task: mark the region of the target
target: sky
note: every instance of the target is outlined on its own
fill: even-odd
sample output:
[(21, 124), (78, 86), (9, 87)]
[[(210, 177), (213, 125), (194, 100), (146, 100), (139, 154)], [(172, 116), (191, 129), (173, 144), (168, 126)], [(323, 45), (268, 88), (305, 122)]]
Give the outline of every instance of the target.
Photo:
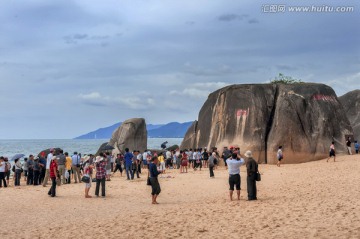
[[(297, 1), (293, 0), (278, 1), (268, 0), (134, 0), (125, 1), (117, 0), (102, 1), (88, 0), (56, 0), (20, 1), (0, 0), (0, 108), (2, 112), (0, 118), (0, 139), (63, 139), (70, 138), (135, 117), (144, 117), (147, 123), (158, 124), (176, 121), (181, 122), (196, 120), (199, 112), (209, 93), (227, 85), (249, 83), (266, 83), (281, 73), (308, 82), (329, 84), (339, 96), (349, 91), (360, 88), (360, 5), (358, 1), (328, 0)], [(292, 6), (303, 7), (321, 6), (314, 12), (291, 12)], [(328, 12), (326, 7), (347, 7), (354, 8), (346, 12)]]

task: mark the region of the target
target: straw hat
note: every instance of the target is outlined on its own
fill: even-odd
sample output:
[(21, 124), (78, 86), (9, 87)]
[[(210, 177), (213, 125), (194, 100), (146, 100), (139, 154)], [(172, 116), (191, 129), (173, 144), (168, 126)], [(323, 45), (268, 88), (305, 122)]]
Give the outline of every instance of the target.
[(246, 151), (245, 156), (246, 157), (248, 158), (253, 157), (252, 154), (252, 152), (250, 151)]

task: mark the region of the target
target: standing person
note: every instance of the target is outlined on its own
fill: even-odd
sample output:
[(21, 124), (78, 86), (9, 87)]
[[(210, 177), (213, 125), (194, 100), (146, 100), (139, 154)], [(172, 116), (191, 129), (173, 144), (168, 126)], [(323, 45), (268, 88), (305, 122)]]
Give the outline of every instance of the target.
[(216, 153), (214, 151), (209, 158), (208, 161), (208, 165), (210, 174), (210, 178), (214, 178), (214, 170), (213, 172), (215, 164), (214, 162), (216, 157)]
[(42, 185), (44, 186), (42, 187), (46, 187), (47, 183), (49, 179), (50, 173), (50, 164), (54, 155), (53, 156), (54, 150), (52, 147), (50, 150), (50, 152), (47, 156), (46, 162), (46, 166), (45, 177)]
[(97, 156), (96, 159), (95, 163), (96, 171), (96, 185), (95, 194), (98, 198), (99, 194), (100, 185), (101, 183), (101, 187), (102, 197), (105, 197), (105, 192), (106, 174), (106, 163), (101, 156)]
[(23, 168), (24, 176), (24, 181), (27, 182), (28, 172), (28, 168), (27, 164), (28, 158), (24, 158)]
[(181, 162), (180, 173), (187, 173), (188, 167), (188, 154), (184, 151), (182, 154), (181, 158)]
[(68, 176), (66, 180), (66, 183), (69, 184), (71, 183), (71, 175), (72, 163), (72, 159), (69, 155), (68, 152), (65, 152), (65, 170), (67, 170), (68, 174)]
[(4, 185), (4, 187), (7, 187), (7, 183), (5, 177), (6, 177), (5, 175), (7, 168), (6, 164), (4, 160), (4, 158), (2, 155), (0, 158), (0, 188), (2, 188), (2, 182)]
[(245, 162), (243, 158), (242, 157), (239, 161), (236, 153), (233, 153), (229, 159), (226, 159), (229, 175), (229, 187), (230, 185), (229, 193), (230, 199), (232, 202), (233, 198), (234, 187), (236, 187), (237, 193), (237, 199), (240, 200), (241, 181), (240, 172), (240, 166), (244, 164)]
[(131, 180), (133, 180), (135, 175), (136, 172), (137, 178), (141, 178), (139, 176), (138, 163), (139, 165), (138, 155), (139, 151), (135, 150), (133, 155), (132, 164), (132, 176)]
[(358, 141), (355, 141), (354, 147), (355, 149), (355, 153), (358, 154), (359, 152), (360, 145), (359, 145)]
[(328, 161), (331, 157), (334, 157), (334, 163), (336, 158), (335, 146), (334, 145), (335, 143), (334, 140), (330, 146), (329, 154), (329, 158), (327, 159), (327, 163)]
[(123, 173), (122, 164), (123, 158), (121, 154), (117, 154), (117, 156), (115, 160), (115, 166), (114, 175), (118, 169), (119, 170), (122, 178), (122, 171)]
[[(33, 165), (34, 173), (34, 178), (33, 185), (36, 186), (41, 184), (40, 179), (41, 172), (42, 168), (45, 168), (45, 166), (44, 164), (41, 168), (40, 160), (39, 157), (36, 157), (34, 161), (34, 167)], [(44, 161), (43, 163), (45, 163)]]
[(76, 184), (78, 181), (81, 182), (80, 168), (81, 164), (80, 166), (80, 161), (81, 157), (79, 156), (77, 152), (74, 152), (73, 156), (72, 157), (72, 169), (74, 177), (74, 180)]
[(133, 157), (134, 157), (132, 153), (130, 153), (128, 148), (125, 148), (125, 153), (124, 157), (125, 161), (125, 167), (127, 178), (127, 180), (130, 180), (130, 176), (132, 179), (134, 176), (133, 177), (132, 165), (132, 161)]
[(10, 178), (11, 168), (11, 164), (6, 156), (4, 159), (6, 167), (6, 171), (5, 176), (7, 182), (7, 186), (11, 185), (9, 184)]
[(92, 183), (90, 172), (93, 167), (94, 166), (90, 164), (89, 160), (88, 160), (83, 163), (84, 165), (84, 176), (86, 176), (90, 178), (89, 183), (85, 183), (85, 198), (91, 198), (93, 197), (89, 195), (89, 191), (91, 187), (91, 183)]
[(161, 172), (164, 174), (165, 174), (165, 167), (166, 169), (165, 165), (165, 161), (162, 151), (160, 154), (159, 152), (158, 160), (156, 160), (160, 163), (160, 167), (159, 167)]
[(112, 157), (109, 152), (106, 152), (105, 155), (103, 155), (106, 160), (106, 181), (110, 181), (111, 180), (110, 178), (112, 170), (112, 164), (111, 166)]
[(283, 158), (282, 146), (279, 146), (278, 149), (277, 153), (277, 157), (278, 163), (277, 161), (277, 166), (280, 167), (281, 161)]
[(147, 165), (148, 167), (148, 162), (147, 164), (148, 160), (148, 152), (146, 151), (148, 151), (146, 148), (142, 155), (143, 164), (141, 165), (143, 165), (143, 169), (148, 168)]
[(143, 159), (143, 155), (141, 154), (139, 150), (137, 150), (137, 169), (140, 174), (141, 174), (142, 164)]
[(167, 169), (171, 169), (170, 168), (172, 165), (172, 158), (170, 150), (167, 150), (165, 153), (166, 161), (166, 165), (165, 165)]
[(188, 168), (194, 167), (193, 166), (193, 153), (191, 148), (190, 147), (189, 151), (185, 152), (187, 153), (188, 164)]
[(46, 170), (47, 160), (45, 157), (45, 153), (43, 151), (40, 155), (40, 156), (37, 161), (40, 168), (39, 171), (38, 183), (40, 186), (43, 182), (46, 174)]
[(33, 155), (29, 155), (29, 158), (26, 163), (28, 170), (27, 185), (33, 185), (34, 183), (34, 157)]
[(208, 153), (206, 148), (205, 147), (203, 154), (202, 152), (203, 166), (204, 168), (208, 167), (208, 165), (209, 153)]
[(221, 157), (223, 160), (225, 164), (226, 169), (227, 167), (227, 162), (226, 160), (231, 157), (231, 151), (225, 146), (222, 153), (222, 157)]
[(57, 162), (57, 157), (55, 156), (53, 156), (51, 162), (50, 161), (49, 174), (50, 178), (52, 182), (52, 185), (49, 191), (48, 190), (48, 195), (52, 197), (55, 197), (56, 195), (56, 188), (57, 182), (56, 184), (57, 170), (58, 167)]
[(180, 169), (182, 157), (182, 150), (181, 152), (178, 148), (178, 150), (176, 150), (175, 154), (174, 154), (176, 158), (176, 163), (177, 169)]
[(158, 159), (157, 157), (153, 157), (149, 166), (150, 177), (150, 181), (152, 189), (151, 196), (152, 194), (152, 204), (158, 204), (158, 202), (156, 200), (161, 191), (160, 185), (158, 181), (158, 175), (162, 172), (157, 170)]
[(257, 196), (256, 179), (258, 171), (258, 166), (257, 162), (253, 159), (252, 153), (251, 151), (247, 151), (245, 154), (245, 156), (247, 159), (247, 165), (246, 163), (247, 171), (247, 183), (248, 199), (249, 201), (253, 200), (257, 200)]
[(65, 175), (65, 172), (66, 168), (65, 170), (66, 157), (63, 153), (63, 150), (60, 150), (60, 154), (58, 156), (58, 160), (57, 160), (58, 165), (58, 169), (60, 176), (60, 183), (61, 181), (63, 185), (64, 184), (66, 183)]
[(15, 159), (15, 176), (14, 174), (15, 180), (15, 184), (13, 185), (17, 186), (20, 186), (20, 179), (22, 171), (22, 166), (20, 160), (21, 159)]
[(352, 155), (351, 143), (351, 139), (349, 136), (346, 142), (346, 145), (348, 150), (348, 154), (351, 155)]
[(115, 159), (114, 155), (111, 155), (111, 172), (115, 171), (114, 170)]

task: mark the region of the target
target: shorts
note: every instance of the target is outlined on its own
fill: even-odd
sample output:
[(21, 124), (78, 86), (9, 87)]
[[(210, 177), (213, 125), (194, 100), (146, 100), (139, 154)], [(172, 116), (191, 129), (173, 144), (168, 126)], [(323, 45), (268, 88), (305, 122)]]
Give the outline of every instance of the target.
[(150, 181), (152, 189), (151, 195), (159, 195), (161, 191), (160, 185), (158, 181), (158, 178), (152, 177), (150, 177)]
[(160, 170), (165, 170), (165, 162), (161, 162), (160, 165)]
[(107, 170), (106, 171), (107, 175), (110, 175), (111, 173), (111, 169)]
[(281, 161), (283, 158), (284, 157), (278, 157), (278, 161)]
[(331, 156), (335, 157), (335, 151), (331, 150), (329, 153), (329, 157), (333, 157)]
[(234, 186), (236, 186), (236, 190), (241, 190), (241, 179), (239, 174), (234, 174), (236, 175), (229, 175), (229, 183), (230, 189), (228, 190), (233, 191), (234, 191)]
[(10, 176), (10, 172), (11, 174), (10, 169), (9, 171), (5, 173), (5, 176), (6, 180), (9, 180)]
[(143, 160), (143, 165), (148, 165), (148, 164), (147, 160)]

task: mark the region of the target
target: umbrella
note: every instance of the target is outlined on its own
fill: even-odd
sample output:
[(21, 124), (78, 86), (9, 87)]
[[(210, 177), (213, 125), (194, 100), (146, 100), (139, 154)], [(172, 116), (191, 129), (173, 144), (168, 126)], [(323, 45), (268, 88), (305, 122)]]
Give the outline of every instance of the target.
[(11, 161), (13, 161), (21, 158), (25, 156), (24, 154), (15, 154), (11, 159)]
[[(44, 155), (45, 159), (50, 152), (50, 148), (48, 149), (42, 150), (38, 155), (40, 158), (43, 153)], [(61, 149), (62, 148), (52, 148), (54, 149), (54, 153), (57, 154), (59, 154)]]

